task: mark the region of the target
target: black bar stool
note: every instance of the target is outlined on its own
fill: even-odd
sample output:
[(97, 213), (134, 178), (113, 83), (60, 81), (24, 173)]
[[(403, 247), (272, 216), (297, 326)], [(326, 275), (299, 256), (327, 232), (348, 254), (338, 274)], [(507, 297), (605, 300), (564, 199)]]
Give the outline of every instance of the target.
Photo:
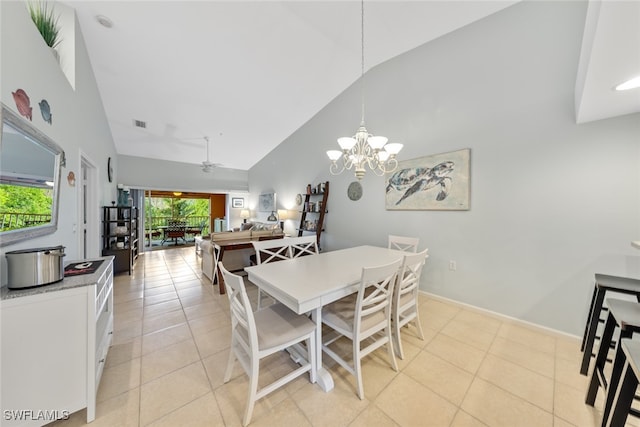
[(580, 372), (583, 375), (587, 375), (591, 358), (598, 325), (603, 307), (604, 298), (607, 291), (636, 295), (637, 300), (640, 302), (640, 280), (638, 279), (620, 277), (601, 274), (595, 274), (595, 284), (586, 325), (581, 346), (583, 353), (582, 362)]
[(608, 390), (607, 403), (611, 394), (612, 398), (612, 410), (608, 413), (603, 414), (602, 427), (623, 427), (629, 414), (635, 412), (631, 407), (638, 385), (638, 379), (640, 376), (639, 363), (640, 365), (640, 342), (629, 339), (621, 339), (620, 342), (622, 365), (621, 374), (622, 380), (616, 388)]
[[(585, 402), (593, 407), (599, 387), (600, 385), (606, 390), (616, 390), (622, 370), (622, 364), (618, 359), (622, 354), (618, 346), (613, 366), (611, 376), (608, 382), (605, 376), (604, 370), (607, 360), (607, 356), (613, 340), (614, 330), (617, 326), (620, 330), (620, 338), (629, 338), (636, 332), (640, 332), (640, 303), (615, 299), (607, 298), (606, 302), (609, 310), (602, 336)], [(610, 409), (605, 406), (604, 417), (605, 419)]]

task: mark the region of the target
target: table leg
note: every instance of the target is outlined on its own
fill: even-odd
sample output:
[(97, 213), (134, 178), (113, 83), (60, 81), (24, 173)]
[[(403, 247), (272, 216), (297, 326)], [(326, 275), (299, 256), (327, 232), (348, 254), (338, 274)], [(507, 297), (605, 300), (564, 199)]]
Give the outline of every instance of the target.
[(321, 313), (322, 307), (319, 307), (312, 311), (312, 319), (316, 325), (316, 332), (315, 330), (316, 338), (316, 381), (323, 391), (328, 392), (334, 388), (334, 383), (330, 373), (322, 366), (322, 328)]

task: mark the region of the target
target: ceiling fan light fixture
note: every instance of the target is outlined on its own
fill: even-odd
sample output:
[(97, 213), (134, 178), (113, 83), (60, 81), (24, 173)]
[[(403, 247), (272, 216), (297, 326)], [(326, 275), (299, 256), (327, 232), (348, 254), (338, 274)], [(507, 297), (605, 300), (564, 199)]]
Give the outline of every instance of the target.
[(206, 150), (207, 160), (202, 162), (202, 171), (208, 173), (210, 173), (214, 171), (217, 167), (221, 166), (221, 164), (211, 162), (210, 155), (210, 138), (205, 136), (204, 138), (206, 142)]

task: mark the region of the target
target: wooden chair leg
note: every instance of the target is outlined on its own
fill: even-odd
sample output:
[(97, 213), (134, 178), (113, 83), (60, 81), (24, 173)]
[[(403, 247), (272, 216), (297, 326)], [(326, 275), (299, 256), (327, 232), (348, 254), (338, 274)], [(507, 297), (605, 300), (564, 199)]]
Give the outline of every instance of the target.
[(628, 362), (626, 362), (622, 374), (622, 381), (615, 393), (613, 410), (607, 420), (603, 420), (603, 426), (610, 427), (620, 427), (624, 426), (638, 385), (638, 380), (635, 375)]
[(599, 289), (597, 292), (596, 297), (590, 319), (588, 319), (589, 327), (584, 348), (582, 361), (580, 371), (581, 375), (587, 375), (596, 334), (600, 312), (603, 304), (605, 292)]
[(260, 363), (256, 360), (252, 362), (251, 370), (251, 374), (249, 377), (249, 390), (245, 412), (243, 420), (243, 426), (247, 427), (246, 426), (250, 423), (257, 395), (258, 382), (259, 370), (258, 363)]
[(399, 322), (399, 317), (398, 319), (394, 319), (393, 328), (393, 340), (398, 356), (400, 359), (404, 359), (404, 354), (401, 339), (401, 328)]
[(359, 348), (361, 343), (354, 341), (353, 346), (354, 346), (353, 353), (353, 357), (354, 371), (356, 379), (357, 393), (359, 398), (362, 400), (365, 398), (363, 384), (361, 364), (361, 357)]
[(603, 413), (603, 420), (606, 420), (609, 416), (614, 402), (615, 394), (619, 385), (626, 358), (625, 359), (624, 353), (620, 345), (618, 344), (613, 364), (611, 376), (607, 390), (605, 406)]
[(595, 401), (600, 382), (598, 375), (604, 371), (604, 368), (609, 349), (609, 345), (612, 340), (614, 330), (616, 326), (616, 321), (611, 312), (609, 313), (601, 339), (599, 348), (595, 362), (588, 391), (586, 397), (585, 402), (593, 407)]
[(594, 286), (594, 290), (593, 291), (589, 309), (589, 312), (587, 318), (587, 322), (585, 322), (585, 327), (582, 340), (581, 343), (581, 352), (583, 352), (585, 347), (586, 339), (587, 335), (589, 331), (590, 319), (591, 319), (596, 298), (597, 290), (597, 286)]
[(397, 363), (395, 357), (393, 340), (393, 336), (391, 332), (391, 328), (389, 324), (388, 331), (388, 341), (386, 345), (388, 350), (389, 357), (391, 366), (392, 366), (393, 370), (397, 372), (398, 368)]
[(232, 373), (236, 357), (235, 358), (235, 353), (233, 350), (235, 344), (235, 340), (232, 334), (232, 339), (230, 348), (229, 352), (229, 356), (225, 373), (224, 379), (224, 383), (226, 383), (230, 380)]
[(419, 314), (417, 306), (416, 305), (416, 310), (415, 317), (414, 322), (415, 320), (417, 331), (418, 331), (418, 335), (421, 340), (424, 341), (424, 335), (420, 320)]

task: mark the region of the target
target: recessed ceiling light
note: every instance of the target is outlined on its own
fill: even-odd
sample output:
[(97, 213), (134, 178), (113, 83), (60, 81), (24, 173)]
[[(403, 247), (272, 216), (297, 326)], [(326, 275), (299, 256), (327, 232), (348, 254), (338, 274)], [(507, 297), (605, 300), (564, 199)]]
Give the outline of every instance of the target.
[(96, 18), (97, 21), (103, 26), (107, 28), (111, 28), (113, 27), (113, 23), (112, 20), (107, 17), (103, 15), (97, 15)]
[(637, 76), (627, 81), (616, 86), (615, 89), (616, 91), (620, 91), (632, 89), (640, 87), (640, 76)]

